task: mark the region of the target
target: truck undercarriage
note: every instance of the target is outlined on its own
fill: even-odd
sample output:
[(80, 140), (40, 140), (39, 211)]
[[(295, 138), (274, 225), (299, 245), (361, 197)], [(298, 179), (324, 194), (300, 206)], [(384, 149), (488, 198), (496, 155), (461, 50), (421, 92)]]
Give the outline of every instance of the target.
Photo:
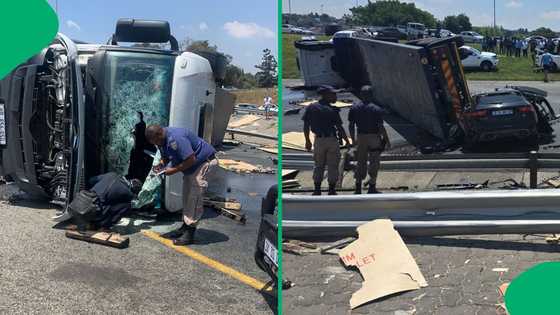
[(37, 182), (52, 198), (54, 202), (64, 203), (70, 189), (69, 167), (72, 156), (72, 140), (74, 132), (73, 123), (73, 115), (71, 85), (71, 75), (68, 64), (68, 58), (66, 50), (62, 45), (56, 44), (48, 48), (44, 63), (38, 68), (33, 95), (33, 111), (30, 121), (30, 131), (34, 140), (34, 164), (36, 168)]
[(49, 47), (20, 66), (0, 82), (0, 99), (5, 105), (5, 114), (3, 124), (5, 128), (6, 144), (2, 149), (2, 174), (10, 177), (25, 191), (34, 196), (50, 198), (54, 203), (64, 206), (75, 191), (79, 189), (82, 181), (81, 172), (83, 166), (80, 130), (83, 122), (83, 99), (79, 96), (82, 92), (82, 83), (77, 64), (77, 48), (68, 38), (60, 34)]

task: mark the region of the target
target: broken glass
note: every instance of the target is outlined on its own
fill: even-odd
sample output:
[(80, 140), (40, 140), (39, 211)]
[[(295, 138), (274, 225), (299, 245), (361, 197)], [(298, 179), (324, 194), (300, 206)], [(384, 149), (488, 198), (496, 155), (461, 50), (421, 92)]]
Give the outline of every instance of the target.
[(171, 89), (173, 74), (174, 56), (170, 55), (131, 52), (113, 51), (107, 53), (106, 81), (108, 85), (108, 92), (109, 100), (107, 109), (103, 111), (103, 120), (106, 130), (103, 134), (102, 143), (107, 170), (116, 172), (123, 175), (127, 174), (131, 150), (134, 145), (134, 137), (133, 133), (135, 124), (139, 122), (139, 111), (143, 114), (146, 125), (154, 124), (167, 125), (169, 116), (169, 107), (171, 96)]

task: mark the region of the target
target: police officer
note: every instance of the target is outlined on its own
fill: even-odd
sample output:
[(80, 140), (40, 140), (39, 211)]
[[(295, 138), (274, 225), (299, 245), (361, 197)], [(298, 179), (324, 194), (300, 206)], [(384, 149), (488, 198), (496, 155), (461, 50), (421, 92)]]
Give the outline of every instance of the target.
[[(325, 165), (328, 170), (329, 195), (336, 195), (336, 185), (338, 178), (338, 166), (341, 157), (339, 141), (337, 135), (349, 145), (349, 140), (342, 126), (339, 110), (331, 105), (337, 100), (336, 92), (331, 86), (320, 86), (317, 91), (320, 96), (320, 100), (308, 106), (302, 118), (304, 125), (305, 146), (308, 152), (313, 148), (314, 167), (313, 176), (315, 189), (313, 195), (321, 195), (321, 185), (324, 175)], [(310, 139), (310, 130), (314, 133), (315, 137), (313, 146)]]
[[(390, 143), (386, 130), (383, 125), (383, 110), (373, 103), (373, 95), (371, 86), (366, 85), (361, 88), (360, 94), (361, 102), (357, 102), (353, 104), (349, 112), (349, 131), (352, 139), (352, 143), (356, 145), (356, 152), (357, 166), (355, 173), (356, 186), (355, 191), (356, 194), (361, 194), (362, 181), (366, 178), (366, 173), (370, 175), (368, 193), (378, 193), (376, 186), (377, 175), (380, 163), (380, 155), (385, 147), (390, 147)], [(357, 126), (357, 136), (355, 131)]]
[(158, 125), (149, 125), (146, 130), (146, 138), (148, 142), (159, 147), (162, 157), (162, 163), (156, 167), (156, 171), (164, 171), (164, 174), (168, 176), (178, 173), (183, 173), (183, 225), (178, 229), (168, 233), (163, 236), (173, 239), (174, 245), (187, 245), (194, 243), (194, 237), (197, 225), (203, 214), (203, 196), (208, 185), (207, 178), (208, 174), (218, 165), (218, 161), (215, 156), (216, 151), (213, 147), (191, 131), (183, 128), (174, 128), (170, 127), (164, 128)]

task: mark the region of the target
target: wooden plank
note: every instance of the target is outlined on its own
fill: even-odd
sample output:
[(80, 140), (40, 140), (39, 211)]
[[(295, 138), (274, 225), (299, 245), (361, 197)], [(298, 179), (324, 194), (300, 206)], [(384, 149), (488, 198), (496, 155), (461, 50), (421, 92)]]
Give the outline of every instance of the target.
[(235, 201), (219, 201), (208, 199), (205, 198), (203, 202), (204, 202), (204, 206), (220, 208), (224, 208), (230, 210), (234, 210), (238, 211), (241, 210), (241, 205), (239, 202)]
[(212, 208), (217, 212), (222, 215), (238, 222), (241, 224), (246, 224), (246, 215), (242, 213), (239, 212), (226, 209), (222, 208), (214, 207)]
[(244, 115), (241, 118), (232, 122), (231, 121), (227, 128), (232, 128), (234, 129), (251, 124), (258, 120), (261, 120), (262, 118), (261, 116), (251, 115)]
[(92, 243), (94, 243), (122, 249), (129, 246), (129, 237), (124, 237), (117, 233), (110, 232), (86, 231), (66, 231), (65, 235), (69, 238), (80, 240)]

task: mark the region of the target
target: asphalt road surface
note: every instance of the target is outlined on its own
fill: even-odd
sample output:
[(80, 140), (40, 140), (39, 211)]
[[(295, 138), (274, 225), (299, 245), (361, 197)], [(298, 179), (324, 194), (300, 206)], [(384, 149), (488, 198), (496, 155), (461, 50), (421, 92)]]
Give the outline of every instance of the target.
[[(3, 287), (0, 296), (0, 314), (274, 314), (276, 307), (276, 300), (225, 274), (142, 234), (140, 230), (149, 230), (160, 233), (176, 228), (180, 223), (172, 221), (158, 222), (153, 219), (137, 216), (123, 219), (115, 229), (130, 238), (130, 246), (126, 249), (116, 249), (65, 238), (63, 230), (54, 229), (51, 218), (55, 213), (55, 209), (44, 203), (23, 199), (14, 204), (3, 201), (0, 205), (0, 221), (4, 223), (0, 235), (0, 281)], [(211, 209), (206, 209), (205, 218), (200, 224), (197, 243), (188, 247), (207, 257), (217, 261), (263, 283), (271, 279), (255, 265), (254, 252), (260, 215), (260, 201), (270, 186), (276, 183), (276, 176), (272, 174), (256, 174), (240, 175), (220, 169), (210, 181), (210, 190), (239, 200), (247, 217), (247, 225), (241, 225), (231, 219), (218, 215)], [(228, 155), (233, 156), (255, 150), (242, 145), (229, 151)], [(261, 152), (252, 152), (254, 159), (260, 158), (261, 163), (270, 166), (269, 158)], [(5, 197), (13, 186), (5, 185), (0, 189)]]

